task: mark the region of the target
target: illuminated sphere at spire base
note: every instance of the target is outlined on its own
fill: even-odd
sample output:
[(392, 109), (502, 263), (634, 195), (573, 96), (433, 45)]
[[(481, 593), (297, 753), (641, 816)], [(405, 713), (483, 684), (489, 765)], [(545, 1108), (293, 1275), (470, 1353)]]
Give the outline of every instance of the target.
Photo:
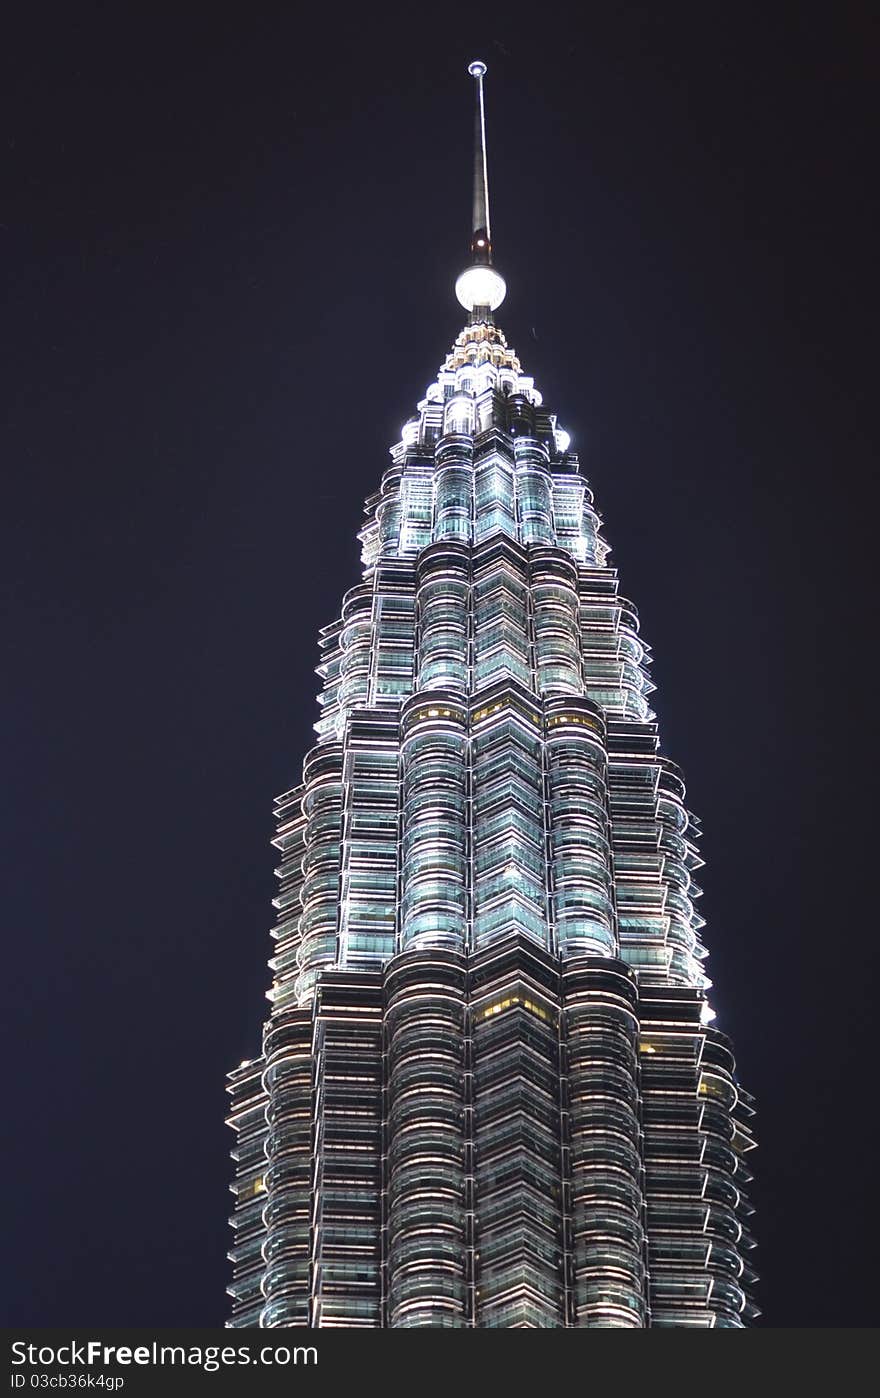
[(504, 300), (506, 293), (506, 284), (503, 278), (494, 268), (488, 265), (473, 265), (464, 270), (457, 279), (455, 286), (456, 297), (461, 305), (471, 313), (478, 307), (494, 311)]

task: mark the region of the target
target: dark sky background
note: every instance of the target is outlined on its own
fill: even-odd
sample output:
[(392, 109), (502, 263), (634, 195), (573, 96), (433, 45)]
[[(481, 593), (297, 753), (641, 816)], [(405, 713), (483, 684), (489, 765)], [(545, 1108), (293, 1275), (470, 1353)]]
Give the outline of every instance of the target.
[(498, 319), (582, 455), (623, 580), (653, 648), (664, 747), (683, 767), (706, 830), (703, 904), (721, 1027), (734, 1036), (743, 1082), (759, 1097), (756, 1216), (765, 1325), (864, 1325), (876, 1322), (876, 856), (869, 862), (877, 720), (868, 720), (876, 626), (865, 606), (877, 554), (867, 492), (876, 352), (867, 274), (876, 252), (872, 111), (878, 39), (856, 6), (674, 4), (501, 7), (489, 25), (472, 16), (496, 7), (365, 7), (353, 23), (336, 7), (36, 5), (5, 33), (3, 270), (9, 281), (3, 385), (4, 812), (6, 1229), (3, 1318), (11, 1324), (212, 1325), (225, 1320), (231, 1132), (224, 1127), (224, 1072), (259, 1050), (272, 898), (271, 797), (297, 782), (315, 716), (317, 635), (360, 574), (355, 532), (396, 437), (464, 321), (451, 289), (468, 247), (472, 57), (486, 59), (494, 239), (510, 293)]

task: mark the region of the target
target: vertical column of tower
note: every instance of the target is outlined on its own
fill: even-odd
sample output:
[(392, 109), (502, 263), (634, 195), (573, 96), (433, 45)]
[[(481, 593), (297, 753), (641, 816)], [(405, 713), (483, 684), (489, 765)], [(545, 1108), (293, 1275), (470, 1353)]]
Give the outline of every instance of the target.
[[(282, 853), (282, 863), (277, 870), (282, 892), (274, 901), (281, 915), (272, 932), (277, 951), (270, 962), (275, 977), (269, 995), (274, 1010), (264, 1033), (263, 1057), (265, 1063), (264, 1216), (266, 1233), (262, 1251), (264, 1304), (258, 1323), (268, 1326), (305, 1324), (308, 1316), (311, 1149), (311, 1013), (297, 1007), (297, 992), (302, 976), (303, 896), (307, 889), (312, 915), (322, 906), (327, 941), (319, 953), (321, 933), (313, 925), (310, 950), (312, 972), (336, 941), (332, 933), (338, 878), (339, 840), (329, 837), (324, 818), (330, 809), (329, 829), (338, 829), (338, 762), (313, 766), (304, 787), (295, 788), (276, 800), (277, 833), (273, 843)], [(310, 819), (305, 797), (311, 788)]]
[(582, 652), (585, 692), (596, 703), (602, 706), (609, 717), (623, 717), (623, 706), (618, 682), (619, 672), (616, 659), (618, 642), (618, 612), (616, 604), (617, 583), (614, 571), (600, 566), (579, 569), (579, 622), (582, 640)]
[(594, 494), (579, 473), (576, 457), (569, 458), (578, 477), (583, 483), (583, 491), (581, 497), (581, 507), (580, 530), (584, 548), (584, 560), (589, 567), (605, 568), (607, 557), (611, 550), (601, 533), (602, 523), (601, 517), (594, 507)]
[(563, 962), (562, 978), (569, 1107), (572, 1237), (575, 1328), (641, 1328), (647, 1323), (639, 1114), (637, 989), (634, 978), (621, 963), (574, 957)]
[(307, 1325), (309, 1313), (312, 1135), (312, 1068), (311, 1059), (312, 1015), (309, 1009), (286, 1009), (274, 1015), (266, 1027), (264, 1038), (265, 1070), (263, 1080), (267, 1096), (265, 1113), (264, 1208), (265, 1225), (263, 1291), (265, 1302), (258, 1323), (266, 1328)]
[(397, 898), (399, 831), (399, 723), (395, 713), (385, 710), (357, 710), (349, 717), (345, 741), (344, 776), (345, 781), (339, 910), (339, 964), (353, 967), (378, 965), (393, 955), (397, 944)]
[(401, 480), (403, 469), (402, 464), (395, 463), (383, 476), (380, 493), (376, 509), (376, 520), (378, 532), (376, 553), (383, 556), (395, 554), (399, 547), (402, 517)]
[(234, 1300), (229, 1325), (236, 1328), (257, 1326), (263, 1304), (262, 1279), (264, 1266), (262, 1248), (266, 1236), (262, 1210), (266, 1201), (265, 1184), (266, 1159), (264, 1149), (267, 1132), (265, 1109), (267, 1100), (262, 1081), (263, 1059), (246, 1062), (228, 1075), (228, 1088), (231, 1100), (227, 1123), (236, 1133), (236, 1143), (232, 1151), (235, 1167), (235, 1178), (231, 1188), (235, 1196), (235, 1210), (229, 1222), (234, 1231), (234, 1243), (228, 1254), (233, 1264), (233, 1280), (227, 1290)]
[(520, 540), (525, 545), (554, 545), (552, 484), (549, 472), (548, 446), (533, 436), (519, 435), (514, 438), (516, 500)]
[(613, 845), (622, 957), (648, 980), (703, 987), (709, 984), (700, 965), (707, 954), (697, 934), (704, 921), (696, 912), (692, 901), (700, 892), (689, 872), (700, 864), (691, 834), (699, 833), (684, 806), (684, 784), (674, 764), (659, 756), (656, 723), (609, 722), (609, 788), (613, 820)]
[(666, 891), (665, 910), (668, 920), (668, 939), (670, 975), (677, 983), (702, 985), (707, 983), (700, 964), (707, 954), (697, 934), (704, 921), (695, 910), (693, 900), (702, 893), (691, 877), (691, 870), (700, 865), (693, 837), (699, 835), (699, 827), (685, 807), (685, 785), (678, 768), (665, 757), (658, 757), (659, 771), (657, 816), (659, 832), (659, 847), (662, 858), (662, 881)]
[(513, 686), (501, 685), (482, 692), (473, 702), (471, 725), (473, 860), (473, 948), (480, 950), (514, 932), (544, 947), (549, 947), (542, 763), (542, 717), (537, 700)]
[(615, 956), (618, 948), (614, 909), (606, 771), (605, 725), (602, 710), (587, 699), (549, 699), (546, 704), (546, 757), (551, 898), (556, 948), (561, 955)]
[(512, 452), (509, 443), (500, 434), (490, 433), (475, 459), (474, 474), (474, 538), (477, 545), (496, 533), (501, 533), (516, 540), (516, 518)]
[(530, 441), (535, 440), (535, 413), (534, 406), (528, 394), (522, 391), (522, 380), (518, 375), (505, 399), (505, 426), (512, 440), (522, 437)]
[(470, 561), (467, 546), (448, 543), (435, 545), (423, 552), (418, 561), (417, 617), (418, 623), (418, 661), (416, 689), (420, 691), (443, 689), (466, 692), (468, 680), (468, 618), (470, 594)]
[(280, 893), (273, 901), (279, 912), (278, 923), (270, 930), (276, 949), (269, 963), (273, 973), (273, 985), (267, 995), (276, 1010), (296, 1003), (296, 987), (299, 971), (299, 949), (301, 940), (302, 896), (304, 877), (305, 838), (307, 823), (303, 808), (304, 787), (299, 786), (277, 798), (275, 804), (277, 831), (272, 843), (281, 852), (282, 862), (275, 871), (280, 883)]
[(612, 828), (612, 843), (621, 959), (638, 971), (642, 979), (664, 981), (670, 976), (669, 919), (666, 907), (667, 889), (663, 881), (663, 858), (659, 848), (658, 795), (660, 768), (657, 758), (658, 738), (655, 724), (608, 720), (608, 786)]
[(382, 1157), (383, 1141), (382, 972), (361, 970), (354, 973), (325, 971), (316, 990), (312, 1053), (315, 1076), (311, 1326), (380, 1328), (382, 1324), (382, 1278), (381, 1255), (383, 1178)]
[(560, 1132), (559, 998), (557, 961), (519, 937), (513, 937), (471, 958), (469, 969), (471, 1034), (473, 1049), (473, 1120), (475, 1203), (475, 1325), (480, 1328), (556, 1328), (565, 1324), (565, 1293)]
[(458, 541), (465, 544), (470, 542), (471, 536), (474, 484), (473, 461), (473, 444), (470, 436), (456, 433), (444, 436), (437, 443), (435, 450), (434, 501), (434, 540)]
[(445, 403), (443, 426), (443, 437), (457, 437), (472, 438), (475, 419), (474, 403), (470, 388), (464, 386), (459, 372), (459, 384), (450, 384), (451, 392)]
[(701, 1025), (702, 993), (693, 987), (659, 985), (642, 987), (641, 1057), (652, 1325), (656, 1327), (740, 1327), (754, 1314), (744, 1286), (750, 1279), (741, 1252), (751, 1241), (742, 1224), (750, 1209), (741, 1187), (748, 1175), (741, 1158), (752, 1142), (733, 1075), (733, 1060), (724, 1036)]
[(745, 1256), (755, 1243), (745, 1223), (753, 1211), (743, 1187), (752, 1177), (742, 1161), (755, 1144), (750, 1125), (754, 1111), (751, 1098), (736, 1081), (733, 1051), (727, 1037), (711, 1026), (707, 1027), (698, 1092), (702, 1107), (700, 1125), (703, 1144), (702, 1160), (707, 1172), (705, 1196), (706, 1209), (705, 1230), (708, 1246), (706, 1265), (712, 1276), (710, 1303), (717, 1327), (741, 1327), (757, 1313), (749, 1295), (749, 1286), (757, 1279)]
[(617, 600), (616, 633), (616, 650), (617, 680), (622, 701), (622, 716), (636, 722), (643, 722), (654, 717), (646, 698), (656, 688), (647, 676), (647, 668), (651, 662), (650, 650), (639, 637), (640, 626), (636, 605), (618, 594)]
[(343, 748), (340, 743), (328, 742), (313, 749), (305, 758), (303, 809), (306, 822), (303, 867), (304, 879), (301, 891), (302, 911), (297, 958), (300, 973), (296, 982), (296, 993), (300, 1003), (312, 992), (320, 967), (334, 964), (337, 956), (337, 934), (343, 806)]
[(466, 1270), (464, 1056), (466, 971), (464, 957), (436, 951), (403, 953), (391, 963), (386, 976), (387, 1116), (387, 1324), (393, 1328), (462, 1328), (467, 1322)]
[(466, 775), (467, 761), (466, 710), (448, 694), (425, 693), (408, 702), (402, 713), (402, 868), (401, 943), (404, 948), (436, 946), (463, 952), (467, 945)]
[(576, 458), (563, 456), (554, 466), (552, 477), (552, 492), (554, 536), (559, 546), (572, 556), (579, 564), (592, 568), (601, 567), (610, 549), (600, 535), (601, 521), (593, 506), (593, 496), (586, 483), (577, 470)]
[(535, 643), (535, 662), (538, 690), (543, 695), (580, 694), (584, 691), (578, 620), (577, 568), (560, 550), (534, 549), (530, 557), (530, 586)]
[(340, 664), (339, 705), (344, 710), (355, 704), (364, 704), (368, 701), (372, 644), (372, 617), (373, 591), (371, 586), (363, 584), (346, 593), (342, 609), (342, 630), (340, 640), (341, 653)]
[(707, 1169), (703, 1161), (704, 1145), (700, 1130), (701, 1106), (699, 1099), (700, 1066), (706, 1035), (699, 1022), (702, 998), (695, 989), (644, 984), (641, 999), (641, 1051), (647, 1211), (652, 1327), (712, 1326), (713, 1320), (709, 1302), (713, 1282), (706, 1268), (707, 1242), (705, 1234)]
[[(654, 688), (647, 674), (651, 653), (638, 637), (638, 619), (632, 604), (619, 597), (616, 573), (610, 568), (592, 566), (579, 570), (580, 622), (582, 637), (584, 682), (588, 695), (603, 706), (610, 718), (645, 722), (653, 717), (647, 698)], [(607, 547), (598, 540), (595, 547), (607, 551)]]
[(341, 698), (343, 653), (342, 648), (342, 637), (345, 620), (341, 617), (331, 624), (320, 629), (319, 638), (320, 662), (315, 671), (323, 681), (317, 696), (321, 716), (314, 726), (320, 740), (339, 735), (341, 731)]
[(474, 551), (473, 559), (474, 659), (474, 690), (478, 691), (503, 677), (510, 678), (529, 689), (533, 683), (529, 641), (527, 565), (525, 552), (508, 540), (500, 538), (489, 542)]
[(424, 459), (414, 449), (407, 457), (401, 492), (403, 511), (400, 544), (401, 553), (417, 553), (430, 544), (432, 538), (434, 485), (433, 476), (433, 458)]
[(371, 644), (370, 707), (393, 707), (399, 703), (400, 698), (412, 693), (415, 632), (415, 573), (411, 560), (391, 559), (381, 561), (376, 570), (374, 587)]

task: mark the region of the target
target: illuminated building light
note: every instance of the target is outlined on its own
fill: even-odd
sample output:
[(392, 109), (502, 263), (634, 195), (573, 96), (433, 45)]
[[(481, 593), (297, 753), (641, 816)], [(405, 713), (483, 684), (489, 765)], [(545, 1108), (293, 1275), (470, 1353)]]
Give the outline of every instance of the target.
[(480, 1018), (485, 1019), (501, 1013), (509, 1008), (521, 1007), (545, 1021), (551, 1021), (552, 1017), (544, 1007), (530, 1000), (515, 995), (510, 996), (487, 1007), (480, 1011)]
[[(472, 312), (478, 307), (484, 307), (494, 312), (502, 303), (506, 294), (506, 284), (502, 276), (492, 267), (473, 266), (464, 270), (457, 279), (455, 286), (455, 293), (458, 300), (465, 309)], [(483, 243), (479, 241), (478, 246), (483, 247)]]

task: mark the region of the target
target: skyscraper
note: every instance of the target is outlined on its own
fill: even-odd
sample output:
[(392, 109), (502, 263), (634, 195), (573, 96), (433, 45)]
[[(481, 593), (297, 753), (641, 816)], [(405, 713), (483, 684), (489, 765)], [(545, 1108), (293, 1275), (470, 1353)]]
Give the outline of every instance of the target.
[(362, 581), (345, 594), (339, 619), (321, 633), (318, 741), (304, 761), (302, 781), (276, 801), (279, 887), (271, 1007), (259, 1057), (230, 1074), (236, 1194), (232, 1325), (347, 1327), (740, 1327), (753, 1318), (747, 1200), (750, 1100), (738, 1083), (729, 1041), (712, 1025), (696, 886), (698, 821), (685, 810), (682, 776), (660, 749), (636, 608), (620, 594), (591, 494), (566, 434), (494, 320), (506, 287), (492, 260), (481, 62), (475, 63), (476, 125), (471, 261), (455, 285), (468, 320), (400, 436), (378, 491), (366, 501)]

